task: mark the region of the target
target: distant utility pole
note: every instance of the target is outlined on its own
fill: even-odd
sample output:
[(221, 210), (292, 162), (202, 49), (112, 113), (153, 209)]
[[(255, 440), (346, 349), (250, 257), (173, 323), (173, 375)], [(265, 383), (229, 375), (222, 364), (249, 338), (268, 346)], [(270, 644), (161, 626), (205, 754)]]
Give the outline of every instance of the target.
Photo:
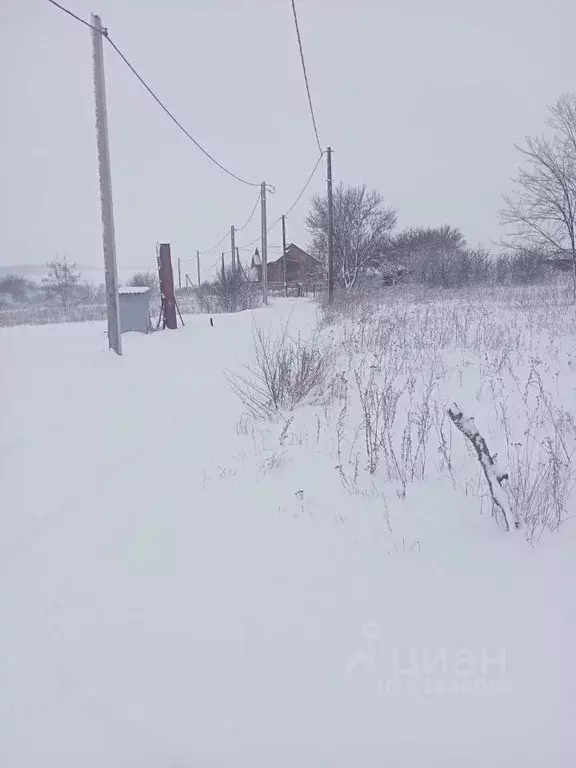
[(196, 257), (197, 261), (197, 274), (198, 288), (200, 288), (201, 281), (200, 272), (200, 253), (198, 249), (197, 251)]
[(92, 33), (95, 106), (101, 211), (107, 309), (108, 341), (109, 345), (118, 355), (122, 355), (122, 345), (120, 324), (114, 220), (112, 194), (105, 83), (101, 18), (92, 13)]
[(230, 234), (231, 256), (231, 261), (232, 269), (235, 273), (237, 266), (235, 260), (236, 256), (235, 239), (235, 227), (231, 225)]
[(262, 281), (263, 301), (264, 305), (268, 305), (268, 286), (267, 263), (267, 223), (266, 200), (266, 182), (262, 182), (261, 187), (261, 251), (262, 273)]
[(285, 219), (285, 215), (282, 215), (282, 230), (283, 264), (283, 270), (284, 292), (284, 296), (287, 297), (287, 273), (286, 254), (286, 234)]
[(332, 150), (329, 146), (327, 149), (327, 196), (328, 218), (328, 301), (331, 305), (333, 301), (333, 247), (333, 195), (332, 172)]
[(179, 256), (177, 260), (178, 274), (178, 278), (179, 290), (183, 289), (182, 288), (181, 273), (181, 260)]
[(222, 252), (221, 259), (222, 279), (223, 284), (225, 281), (225, 256), (224, 252)]

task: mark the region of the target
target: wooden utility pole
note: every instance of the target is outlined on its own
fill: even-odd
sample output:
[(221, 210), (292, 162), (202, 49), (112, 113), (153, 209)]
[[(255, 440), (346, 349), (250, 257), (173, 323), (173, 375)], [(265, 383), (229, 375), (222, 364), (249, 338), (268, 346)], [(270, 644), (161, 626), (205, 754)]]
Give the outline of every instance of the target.
[(287, 261), (286, 238), (285, 215), (282, 215), (282, 236), (283, 258), (283, 270), (284, 292), (284, 296), (287, 297), (287, 266), (286, 259)]
[(223, 284), (224, 283), (226, 278), (225, 277), (225, 256), (224, 252), (222, 252), (221, 259), (222, 279)]
[(231, 261), (232, 269), (235, 273), (237, 267), (235, 260), (236, 258), (235, 237), (235, 227), (231, 225), (230, 234), (231, 256)]
[(122, 355), (122, 346), (119, 307), (117, 266), (116, 261), (114, 220), (112, 194), (105, 83), (102, 34), (104, 33), (99, 15), (92, 14), (92, 37), (96, 127), (102, 226), (107, 312), (108, 344), (118, 355)]
[(327, 198), (328, 220), (328, 301), (331, 305), (333, 301), (333, 237), (333, 195), (332, 172), (332, 152), (331, 147), (327, 147)]
[(197, 261), (197, 275), (198, 287), (199, 289), (201, 284), (200, 267), (200, 253), (198, 249), (197, 251), (196, 257)]
[(263, 301), (264, 305), (268, 305), (268, 286), (267, 263), (267, 222), (266, 199), (266, 183), (262, 181), (261, 188), (261, 252), (262, 274), (262, 281)]

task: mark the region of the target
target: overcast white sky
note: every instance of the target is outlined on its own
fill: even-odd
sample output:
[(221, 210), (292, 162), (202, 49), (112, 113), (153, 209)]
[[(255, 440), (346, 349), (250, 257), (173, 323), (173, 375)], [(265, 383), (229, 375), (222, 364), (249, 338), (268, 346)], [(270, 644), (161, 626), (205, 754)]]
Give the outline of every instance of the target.
[[(564, 92), (576, 90), (576, 2), (566, 0), (298, 0), (300, 22), (322, 144), (334, 147), (334, 179), (377, 187), (400, 211), (400, 225), (449, 223), (461, 227), (471, 244), (498, 238), (497, 211), (518, 159), (512, 143), (543, 129), (547, 105)], [(89, 21), (91, 11), (98, 12), (115, 41), (199, 141), (236, 172), (257, 182), (267, 180), (278, 188), (269, 205), (270, 222), (292, 203), (314, 164), (317, 150), (309, 117), (289, 0), (62, 0), (64, 4)], [(0, 64), (3, 107), (0, 124), (2, 240), (0, 264), (42, 263), (59, 251), (81, 264), (99, 265), (102, 259), (89, 31), (43, 0), (0, 0)], [(105, 46), (113, 188), (119, 266), (154, 264), (156, 241), (168, 241), (183, 260), (214, 244), (232, 224), (242, 225), (256, 200), (257, 190), (241, 185), (214, 167), (169, 121), (109, 47)], [(307, 205), (306, 197), (290, 218), (302, 229)], [(259, 235), (257, 218), (238, 241), (249, 241)], [(325, 174), (319, 171), (310, 192), (322, 190)], [(202, 258), (207, 270), (218, 257), (219, 250)], [(290, 225), (288, 239), (302, 243), (302, 235)], [(279, 242), (279, 229), (270, 235), (272, 244)]]

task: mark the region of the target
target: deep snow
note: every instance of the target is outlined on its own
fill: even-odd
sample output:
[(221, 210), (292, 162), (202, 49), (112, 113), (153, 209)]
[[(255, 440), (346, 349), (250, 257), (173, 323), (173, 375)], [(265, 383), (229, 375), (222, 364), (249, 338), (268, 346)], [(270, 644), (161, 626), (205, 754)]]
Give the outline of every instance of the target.
[[(346, 493), (323, 441), (279, 448), (273, 428), (238, 429), (243, 410), (225, 375), (249, 357), (253, 313), (216, 317), (213, 329), (205, 316), (187, 317), (184, 330), (124, 338), (124, 358), (107, 353), (103, 324), (15, 328), (0, 332), (1, 392), (0, 473), (0, 764), (11, 768), (149, 766), (474, 766), (571, 766), (576, 764), (576, 745), (572, 726), (576, 712), (575, 526), (571, 520), (532, 549), (521, 536), (501, 532), (489, 515), (480, 515), (478, 500), (455, 490), (439, 476), (414, 486), (406, 500), (391, 497), (385, 511), (381, 497)], [(316, 324), (316, 305), (299, 299), (254, 312), (255, 322), (277, 324), (283, 317), (307, 334)], [(312, 410), (302, 409), (295, 416), (313, 432)]]

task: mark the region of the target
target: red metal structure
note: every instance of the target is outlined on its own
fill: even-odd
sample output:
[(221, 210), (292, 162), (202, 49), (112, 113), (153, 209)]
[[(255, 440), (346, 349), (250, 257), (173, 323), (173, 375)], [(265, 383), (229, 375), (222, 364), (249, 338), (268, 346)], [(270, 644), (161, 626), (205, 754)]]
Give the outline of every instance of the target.
[(172, 268), (170, 244), (166, 243), (164, 244), (159, 244), (157, 257), (161, 296), (161, 310), (159, 321), (163, 323), (163, 328), (173, 329), (177, 329), (177, 308), (175, 295), (173, 269)]

